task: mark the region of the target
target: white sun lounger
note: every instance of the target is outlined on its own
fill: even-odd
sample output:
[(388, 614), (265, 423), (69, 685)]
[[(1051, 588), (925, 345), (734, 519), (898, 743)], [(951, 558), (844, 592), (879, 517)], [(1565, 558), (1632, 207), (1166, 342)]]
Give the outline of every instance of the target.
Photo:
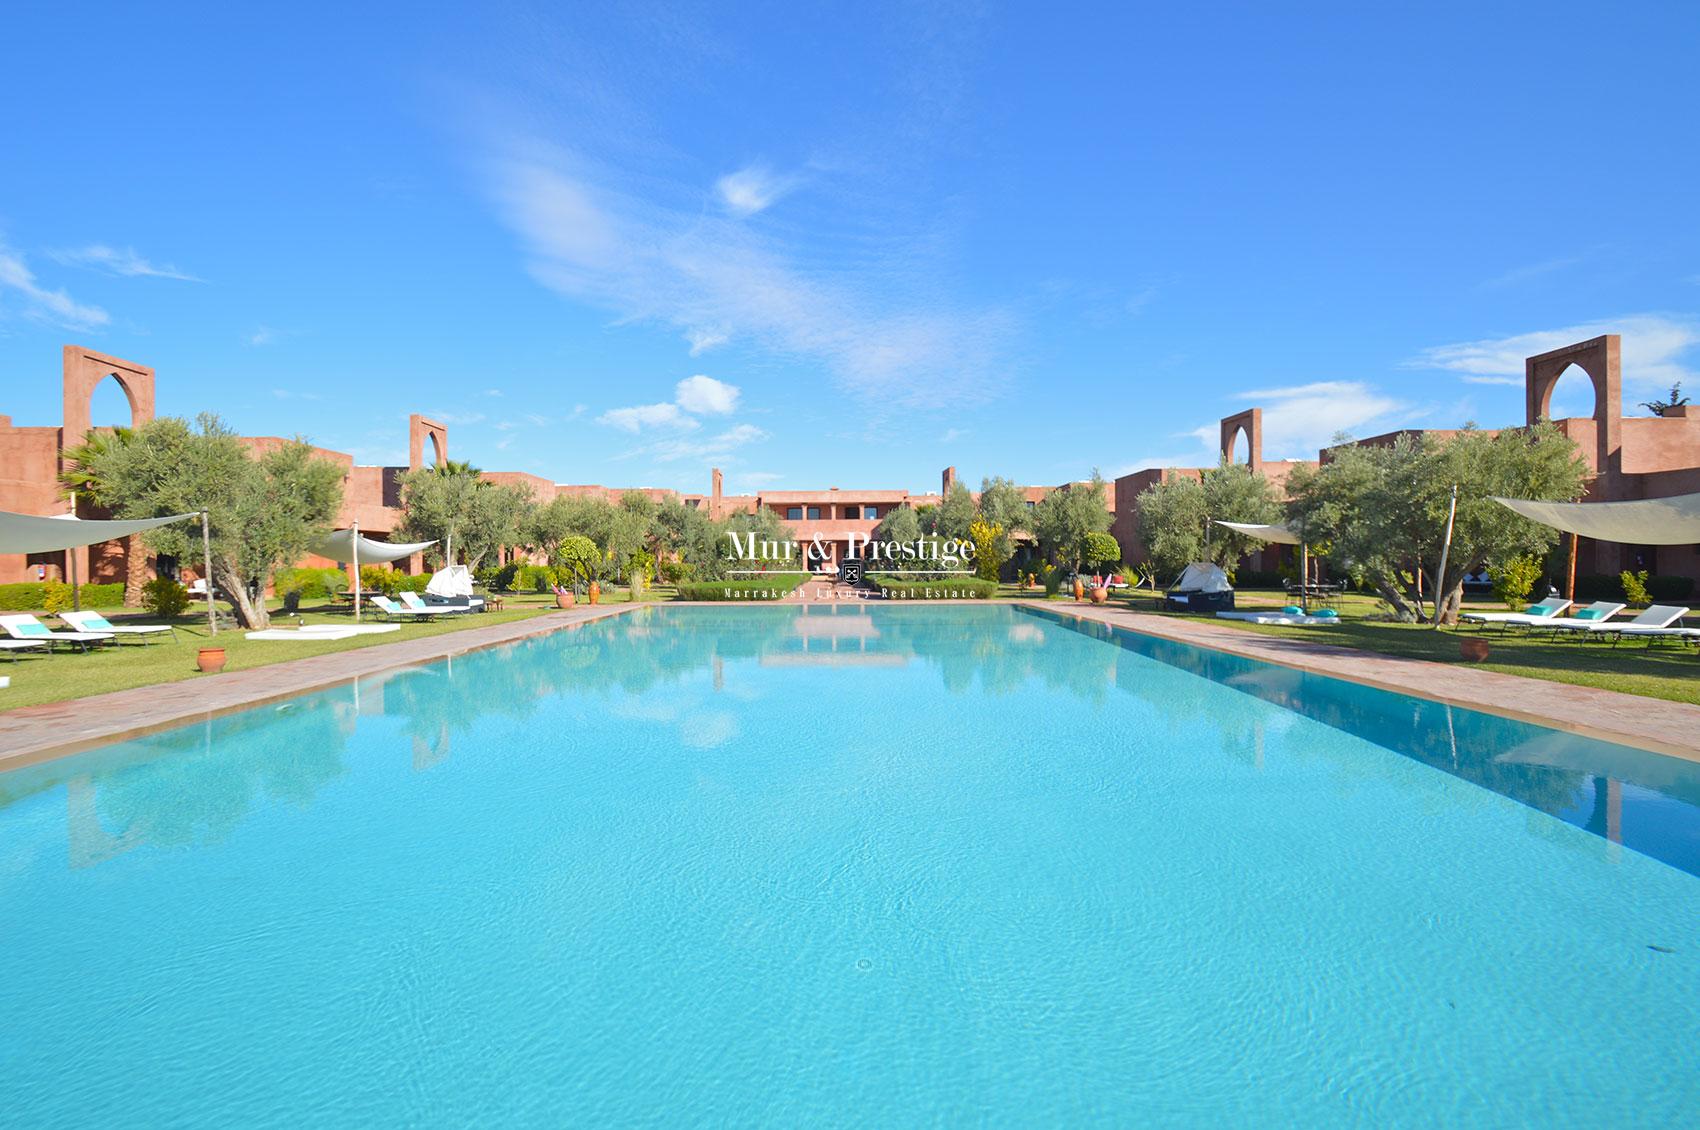
[(48, 643), (42, 641), (13, 639), (14, 638), (0, 638), (0, 651), (6, 651), (8, 659), (15, 662), (16, 658), (15, 652), (46, 648), (50, 649)]
[(120, 637), (127, 636), (142, 637), (142, 642), (148, 642), (148, 638), (169, 633), (175, 640), (175, 626), (163, 624), (113, 624), (97, 612), (61, 612), (58, 617), (75, 631), (84, 632), (112, 633)]
[(1259, 624), (1276, 625), (1317, 626), (1337, 625), (1340, 621), (1338, 616), (1325, 617), (1275, 612), (1239, 612), (1219, 611), (1216, 615), (1221, 618)]
[(1551, 597), (1530, 606), (1540, 611), (1535, 612), (1477, 613), (1465, 613), (1459, 618), (1462, 623), (1497, 624), (1507, 628), (1511, 626), (1527, 626), (1547, 620), (1558, 615), (1571, 606), (1571, 601), (1558, 597)]
[(1652, 605), (1630, 621), (1603, 625), (1598, 628), (1589, 630), (1614, 635), (1614, 645), (1625, 637), (1654, 639), (1659, 638), (1683, 638), (1687, 630), (1671, 627), (1690, 612), (1688, 607)]
[(336, 624), (305, 625), (300, 628), (300, 632), (322, 634), (335, 633), (363, 635), (368, 634), (383, 634), (397, 632), (401, 629), (399, 624), (387, 623), (383, 624), (339, 625)]
[(85, 652), (89, 644), (113, 641), (116, 637), (113, 633), (72, 631), (66, 632), (54, 632), (34, 616), (27, 614), (0, 615), (0, 626), (11, 638), (52, 645), (61, 642), (73, 644)]
[(1595, 615), (1584, 617), (1577, 615), (1550, 618), (1536, 622), (1530, 625), (1531, 630), (1559, 630), (1575, 628), (1587, 631), (1593, 626), (1604, 624), (1628, 606), (1622, 603), (1605, 601), (1598, 601), (1579, 611), (1596, 613)]
[(393, 620), (420, 619), (432, 619), (438, 614), (433, 610), (417, 610), (400, 605), (390, 598), (382, 595), (377, 595), (370, 598), (372, 603), (385, 615)]

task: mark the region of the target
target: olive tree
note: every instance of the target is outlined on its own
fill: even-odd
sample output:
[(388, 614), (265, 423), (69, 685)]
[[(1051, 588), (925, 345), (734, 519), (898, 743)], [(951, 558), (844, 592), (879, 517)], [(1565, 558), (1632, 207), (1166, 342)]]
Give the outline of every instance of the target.
[[(1545, 554), (1557, 537), (1552, 528), (1527, 520), (1492, 500), (1495, 495), (1562, 502), (1579, 498), (1586, 483), (1587, 465), (1574, 443), (1550, 423), (1490, 433), (1471, 427), (1447, 440), (1405, 434), (1386, 446), (1354, 444), (1335, 449), (1320, 469), (1301, 468), (1288, 478), (1289, 520), (1338, 568), (1369, 583), (1402, 620), (1422, 617), (1425, 591), (1437, 600), (1437, 619), (1454, 619), (1461, 600), (1463, 576), (1479, 563), (1501, 567), (1518, 556)], [(1457, 507), (1445, 577), (1436, 577), (1454, 487), (1457, 492)]]
[(1179, 476), (1151, 485), (1138, 498), (1138, 535), (1149, 559), (1163, 573), (1177, 573), (1193, 562), (1207, 561), (1231, 570), (1246, 554), (1262, 547), (1262, 541), (1215, 524), (1224, 521), (1264, 524), (1279, 521), (1280, 509), (1268, 480), (1242, 464), (1224, 463), (1201, 472), (1199, 477)]
[[(263, 630), (270, 622), (263, 595), (277, 569), (293, 564), (330, 531), (341, 504), (343, 471), (337, 464), (319, 457), (299, 438), (255, 456), (246, 443), (214, 415), (202, 414), (193, 426), (181, 418), (163, 417), (142, 425), (124, 442), (85, 452), (87, 474), (102, 484), (103, 499), (122, 518), (147, 518), (200, 510), (208, 512), (211, 583), (227, 597), (240, 627)], [(146, 532), (142, 538), (152, 550), (193, 562), (201, 559), (200, 530), (189, 523), (177, 523)]]
[(532, 494), (526, 486), (497, 484), (483, 478), (478, 469), (463, 463), (453, 463), (440, 467), (425, 467), (403, 473), (399, 479), (404, 516), (398, 531), (405, 539), (437, 541), (429, 555), (452, 564), (451, 555), (475, 571), (485, 558), (500, 549), (526, 541), (530, 535), (521, 531), (532, 505)]
[(1033, 511), (1032, 529), (1044, 551), (1079, 572), (1085, 547), (1084, 541), (1086, 534), (1107, 532), (1112, 520), (1106, 501), (1107, 484), (1096, 468), (1089, 481), (1070, 484), (1048, 494)]

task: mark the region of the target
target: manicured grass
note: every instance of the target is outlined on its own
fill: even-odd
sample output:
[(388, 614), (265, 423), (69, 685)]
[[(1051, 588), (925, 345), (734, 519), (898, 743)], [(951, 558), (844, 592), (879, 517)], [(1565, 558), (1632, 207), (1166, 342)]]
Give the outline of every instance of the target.
[[(1700, 703), (1700, 656), (1694, 648), (1626, 641), (1619, 646), (1515, 631), (1502, 634), (1496, 627), (1485, 631), (1472, 627), (1434, 629), (1426, 625), (1365, 621), (1381, 607), (1374, 597), (1349, 593), (1340, 603), (1341, 624), (1326, 628), (1254, 624), (1211, 617), (1210, 623), (1250, 632), (1352, 648), (1387, 655), (1456, 664), (1467, 679), (1467, 669), (1481, 669), (1680, 702)], [(1240, 590), (1235, 601), (1241, 610), (1287, 605), (1284, 593)], [(1491, 644), (1489, 660), (1478, 664), (1464, 663), (1459, 652), (1459, 637), (1479, 635)], [(1184, 614), (1160, 612), (1148, 591), (1136, 597), (1115, 597), (1113, 603), (1167, 616)], [(1503, 604), (1485, 603), (1466, 605), (1466, 610), (1505, 611)]]
[[(227, 649), (226, 671), (241, 670), (306, 657), (527, 619), (555, 609), (552, 596), (537, 594), (505, 594), (503, 611), (442, 617), (434, 621), (403, 623), (399, 632), (321, 641), (249, 641), (243, 630), (223, 628), (210, 639), (204, 613), (177, 618), (176, 641), (146, 644), (123, 642), (82, 653), (58, 648), (52, 655), (20, 656), (17, 662), (0, 661), (0, 674), (11, 677), (11, 688), (0, 691), (0, 710), (77, 698), (106, 692), (205, 677), (195, 668), (198, 649), (214, 643)], [(345, 625), (353, 622), (349, 612), (309, 603), (298, 615), (279, 612), (280, 601), (272, 600), (273, 628), (297, 627), (300, 623)], [(143, 613), (107, 612), (111, 621), (162, 622)], [(604, 594), (601, 603), (616, 604), (630, 600), (626, 589)], [(666, 593), (646, 592), (645, 601), (665, 599)], [(53, 618), (37, 613), (50, 627), (63, 628)]]

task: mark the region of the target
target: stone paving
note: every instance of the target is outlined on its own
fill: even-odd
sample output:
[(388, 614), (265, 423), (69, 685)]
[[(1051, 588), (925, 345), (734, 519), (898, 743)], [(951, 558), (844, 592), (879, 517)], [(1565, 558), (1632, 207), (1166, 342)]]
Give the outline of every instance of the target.
[(622, 604), (605, 606), (581, 606), (526, 619), (286, 661), (255, 668), (76, 699), (24, 707), (0, 713), (0, 769), (14, 768), (346, 682), (356, 677), (496, 646), (629, 611), (642, 605)]
[(1259, 634), (1200, 619), (1158, 616), (1113, 606), (1022, 601), (1053, 614), (1074, 616), (1150, 635), (1399, 692), (1694, 760), (1700, 761), (1700, 706), (1490, 671), (1464, 665), (1388, 656), (1328, 644), (1324, 634), (1315, 642)]

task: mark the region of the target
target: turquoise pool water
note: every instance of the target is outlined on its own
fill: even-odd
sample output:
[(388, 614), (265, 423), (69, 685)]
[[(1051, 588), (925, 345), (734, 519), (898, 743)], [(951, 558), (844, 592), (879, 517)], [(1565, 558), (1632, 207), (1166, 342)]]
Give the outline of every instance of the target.
[(1008, 607), (653, 608), (511, 647), (393, 674), (0, 777), (0, 1105), (7, 1125), (546, 1125), (1683, 1124), (1700, 1108), (1699, 766)]

